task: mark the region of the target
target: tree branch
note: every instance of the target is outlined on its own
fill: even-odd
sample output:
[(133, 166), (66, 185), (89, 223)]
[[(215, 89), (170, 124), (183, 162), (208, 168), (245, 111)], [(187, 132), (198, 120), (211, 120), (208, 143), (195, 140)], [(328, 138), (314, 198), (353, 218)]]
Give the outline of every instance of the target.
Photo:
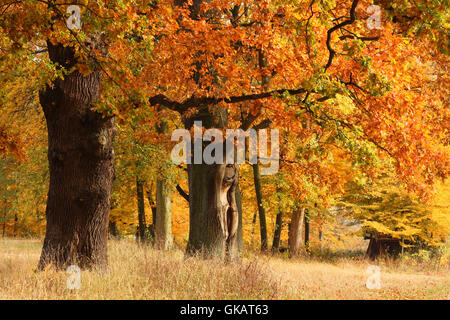
[(183, 190), (179, 184), (176, 187), (176, 189), (179, 193), (185, 200), (189, 202), (189, 195)]
[(324, 68), (325, 72), (331, 65), (336, 52), (332, 47), (331, 44), (331, 39), (332, 35), (335, 31), (340, 29), (347, 25), (349, 25), (355, 22), (356, 18), (356, 8), (358, 4), (359, 0), (353, 0), (352, 5), (350, 11), (350, 18), (336, 25), (327, 31), (327, 38), (326, 45), (329, 52), (329, 57), (327, 63)]
[(302, 88), (299, 89), (282, 89), (265, 92), (254, 94), (226, 97), (215, 98), (213, 97), (204, 97), (198, 98), (194, 96), (188, 99), (183, 102), (178, 102), (171, 100), (162, 94), (157, 95), (149, 99), (149, 103), (152, 105), (161, 105), (173, 110), (180, 112), (183, 112), (193, 107), (200, 107), (218, 104), (222, 102), (229, 104), (238, 103), (242, 102), (262, 99), (271, 97), (277, 94), (289, 93), (291, 95), (295, 95), (307, 92)]

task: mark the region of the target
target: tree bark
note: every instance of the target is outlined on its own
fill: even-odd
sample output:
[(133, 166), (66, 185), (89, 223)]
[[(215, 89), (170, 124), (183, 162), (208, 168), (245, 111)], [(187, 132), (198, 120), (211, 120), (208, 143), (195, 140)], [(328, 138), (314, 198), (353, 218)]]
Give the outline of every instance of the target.
[[(226, 164), (224, 159), (223, 164), (188, 164), (190, 222), (189, 240), (187, 250), (188, 255), (200, 253), (205, 257), (218, 258), (227, 262), (236, 261), (239, 257), (237, 236), (238, 224), (238, 210), (236, 198), (236, 190), (238, 183), (238, 164)], [(185, 128), (189, 130), (195, 121), (202, 121), (202, 125), (206, 128), (216, 128), (221, 129), (225, 128), (227, 121), (227, 111), (220, 108), (211, 111), (208, 107), (201, 110), (195, 115), (185, 121)]]
[(238, 249), (241, 253), (243, 250), (243, 216), (242, 199), (242, 195), (239, 186), (239, 184), (237, 184), (236, 191), (236, 201), (238, 213), (238, 222), (237, 239), (237, 243)]
[(147, 229), (145, 212), (144, 191), (144, 182), (137, 178), (136, 181), (136, 193), (137, 197), (138, 213), (138, 231), (139, 239), (142, 243), (146, 241), (146, 229)]
[[(230, 261), (238, 259), (239, 255), (237, 231), (238, 227), (238, 211), (236, 197), (236, 190), (238, 183), (238, 174), (239, 168), (237, 164), (227, 164), (221, 164), (188, 164), (190, 223), (189, 239), (186, 253), (190, 255), (200, 253), (205, 257), (213, 257)], [(225, 108), (204, 105), (199, 107), (198, 113), (184, 119), (185, 128), (189, 130), (193, 125), (195, 121), (202, 121), (202, 125), (206, 128), (213, 128), (222, 129), (226, 128), (228, 117), (228, 112)], [(200, 13), (200, 5), (206, 0), (195, 0), (190, 3), (189, 9), (191, 18), (197, 20)], [(203, 62), (199, 60), (194, 65), (193, 79), (199, 86), (202, 73)], [(181, 6), (188, 2), (187, 0), (175, 0), (175, 6)], [(201, 56), (201, 47), (198, 52)]]
[(305, 210), (304, 222), (305, 226), (305, 238), (304, 243), (307, 250), (309, 247), (309, 226), (310, 228), (309, 219), (309, 215), (308, 210)]
[(276, 218), (276, 223), (275, 227), (273, 240), (272, 247), (272, 252), (275, 253), (279, 251), (280, 239), (281, 239), (282, 223), (282, 213), (281, 211), (277, 213)]
[(17, 235), (17, 230), (18, 218), (17, 213), (14, 213), (14, 217), (13, 232), (13, 237), (16, 237)]
[(4, 209), (3, 222), (3, 226), (2, 235), (3, 239), (5, 237), (6, 229), (6, 210)]
[[(86, 77), (75, 70), (63, 79), (58, 79), (41, 91), (39, 97), (47, 121), (49, 149), (48, 154), (50, 181), (46, 211), (47, 225), (43, 248), (39, 263), (38, 270), (45, 268), (48, 264), (53, 264), (59, 269), (75, 264), (82, 268), (90, 268), (96, 266), (105, 266), (107, 262), (107, 234), (110, 206), (110, 196), (114, 173), (114, 162), (113, 139), (116, 131), (114, 117), (105, 117), (92, 110), (92, 103), (100, 97), (101, 74), (99, 70), (95, 70)], [(76, 63), (73, 49), (47, 42), (50, 60), (70, 70)]]
[(151, 207), (152, 215), (152, 223), (148, 226), (149, 234), (151, 238), (151, 239), (154, 243), (155, 235), (155, 224), (157, 219), (156, 214), (156, 204), (153, 199), (152, 194), (152, 185), (149, 190), (146, 191), (146, 193), (149, 205)]
[(118, 239), (120, 236), (117, 226), (117, 223), (114, 221), (110, 221), (109, 224), (109, 231), (110, 239)]
[(289, 248), (289, 253), (290, 257), (294, 257), (298, 256), (300, 247), (302, 242), (302, 230), (305, 212), (305, 208), (301, 208), (296, 210), (292, 213), (292, 217), (291, 222), (289, 228), (289, 236), (288, 240)]
[(260, 226), (261, 248), (262, 253), (268, 249), (267, 230), (265, 210), (262, 203), (262, 198), (261, 181), (259, 167), (258, 163), (251, 166), (253, 167), (254, 179), (255, 189), (259, 216)]
[[(155, 246), (159, 249), (166, 250), (170, 249), (173, 245), (172, 223), (171, 200), (171, 195), (169, 181), (166, 170), (163, 165), (159, 170), (159, 174), (156, 181), (156, 213), (154, 216), (158, 218), (154, 221)], [(167, 121), (161, 120), (156, 126), (157, 132), (161, 134), (167, 134), (169, 129)]]
[(189, 241), (187, 249), (188, 254), (192, 254), (202, 252), (204, 256), (211, 257), (215, 257), (229, 261), (237, 259), (238, 255), (237, 244), (238, 213), (235, 195), (235, 190), (238, 179), (238, 173), (236, 167), (232, 165), (218, 164), (214, 165), (198, 164), (192, 164), (187, 166), (189, 171), (190, 219), (190, 226)]
[(171, 201), (170, 192), (170, 188), (166, 179), (164, 178), (158, 178), (156, 185), (156, 214), (157, 218), (155, 222), (155, 245), (157, 249), (167, 250), (171, 248), (173, 244), (172, 227)]

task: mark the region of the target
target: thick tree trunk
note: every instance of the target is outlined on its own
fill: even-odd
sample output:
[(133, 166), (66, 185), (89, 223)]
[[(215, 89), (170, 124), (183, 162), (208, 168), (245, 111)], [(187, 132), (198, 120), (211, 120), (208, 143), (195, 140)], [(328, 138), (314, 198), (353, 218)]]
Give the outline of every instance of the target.
[(366, 256), (371, 260), (374, 260), (382, 256), (388, 256), (392, 258), (397, 258), (399, 254), (400, 254), (402, 250), (402, 246), (400, 244), (400, 240), (391, 238), (377, 239), (379, 238), (375, 237), (370, 239), (369, 245), (366, 252)]
[[(214, 257), (228, 261), (236, 260), (239, 256), (237, 231), (238, 227), (238, 210), (236, 200), (236, 190), (238, 183), (238, 172), (239, 168), (237, 164), (214, 164), (208, 165), (203, 163), (187, 165), (188, 173), (189, 189), (190, 223), (189, 239), (187, 250), (188, 255), (201, 253), (206, 257)], [(198, 113), (185, 119), (185, 128), (189, 130), (193, 125), (195, 121), (202, 121), (202, 125), (206, 128), (213, 128), (222, 129), (226, 128), (228, 117), (228, 110), (218, 107), (200, 107)], [(206, 0), (193, 0), (189, 8), (191, 18), (197, 19), (200, 13), (200, 5)], [(204, 62), (196, 61), (193, 79), (200, 87), (201, 72)], [(188, 2), (187, 0), (176, 0), (174, 5), (181, 6)]]
[(302, 229), (304, 218), (305, 212), (305, 208), (301, 208), (296, 210), (292, 213), (292, 217), (291, 222), (289, 228), (289, 236), (288, 240), (289, 248), (289, 253), (290, 257), (294, 257), (298, 255), (299, 251), (302, 241)]
[(144, 191), (144, 181), (143, 181), (138, 178), (136, 180), (136, 191), (138, 210), (138, 231), (139, 239), (142, 243), (146, 241), (146, 229), (147, 229), (145, 212)]
[(170, 188), (167, 183), (167, 180), (163, 178), (158, 178), (156, 185), (156, 214), (157, 218), (155, 222), (155, 246), (160, 249), (167, 250), (171, 248), (173, 244), (172, 227), (171, 201), (170, 192)]
[[(189, 189), (190, 223), (189, 239), (187, 250), (188, 255), (202, 253), (204, 257), (215, 257), (230, 262), (238, 259), (239, 255), (237, 236), (238, 224), (238, 210), (236, 198), (236, 190), (238, 183), (238, 164), (225, 164), (225, 158), (222, 164), (191, 164), (187, 166), (188, 171)], [(206, 128), (216, 128), (221, 129), (225, 128), (227, 121), (227, 111), (217, 108), (212, 111), (208, 108), (200, 110), (196, 115), (186, 120), (185, 127), (189, 130), (195, 121), (202, 121), (202, 125)]]
[[(101, 72), (97, 70), (86, 76), (75, 71), (61, 79), (55, 80), (52, 87), (48, 87), (40, 93), (40, 102), (46, 118), (48, 130), (48, 153), (50, 180), (46, 212), (47, 223), (44, 243), (38, 269), (42, 269), (49, 264), (53, 264), (60, 269), (75, 264), (82, 268), (90, 268), (94, 266), (105, 266), (107, 262), (107, 234), (110, 206), (110, 196), (114, 173), (114, 161), (113, 140), (115, 132), (114, 117), (105, 117), (92, 110), (92, 103), (100, 97)], [(50, 60), (69, 69), (76, 64), (73, 49), (59, 45), (55, 46), (48, 42)]]
[(187, 249), (188, 254), (193, 254), (201, 251), (205, 256), (215, 257), (228, 260), (234, 260), (238, 257), (237, 243), (238, 213), (235, 195), (235, 189), (238, 182), (238, 175), (237, 168), (233, 165), (217, 164), (213, 165), (199, 164), (188, 165), (189, 180), (190, 210), (190, 226), (189, 241)]
[(261, 247), (261, 251), (267, 251), (268, 247), (267, 230), (265, 210), (262, 203), (262, 196), (261, 181), (259, 167), (258, 163), (251, 166), (253, 167), (254, 179), (255, 189), (258, 209), (260, 226)]
[(272, 252), (275, 253), (279, 251), (280, 239), (281, 239), (282, 223), (282, 213), (281, 211), (277, 213), (276, 218), (276, 223), (275, 227), (273, 240), (272, 247)]

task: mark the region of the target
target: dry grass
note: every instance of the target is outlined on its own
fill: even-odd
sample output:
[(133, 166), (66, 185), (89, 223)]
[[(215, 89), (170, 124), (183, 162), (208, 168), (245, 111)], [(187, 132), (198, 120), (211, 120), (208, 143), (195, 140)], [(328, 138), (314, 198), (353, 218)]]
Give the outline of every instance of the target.
[(287, 261), (286, 259), (248, 255), (241, 264), (225, 265), (212, 261), (204, 261), (196, 258), (184, 259), (182, 251), (177, 250), (163, 252), (147, 247), (141, 247), (130, 241), (111, 242), (109, 246), (110, 265), (108, 271), (82, 271), (82, 288), (78, 290), (67, 290), (66, 285), (67, 273), (48, 270), (38, 273), (33, 272), (40, 255), (41, 242), (37, 240), (0, 240), (0, 299), (444, 299), (449, 298), (450, 288), (450, 275), (442, 271), (422, 272), (400, 272), (397, 266), (381, 265), (382, 290), (370, 290), (365, 287), (367, 276), (365, 271), (369, 263), (364, 261), (343, 260), (332, 264), (308, 260)]

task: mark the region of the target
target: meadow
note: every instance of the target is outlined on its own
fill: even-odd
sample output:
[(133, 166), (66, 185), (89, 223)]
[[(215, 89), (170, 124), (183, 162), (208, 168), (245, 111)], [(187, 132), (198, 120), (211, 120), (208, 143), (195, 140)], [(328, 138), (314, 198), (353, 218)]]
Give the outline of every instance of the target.
[[(41, 239), (0, 239), (0, 299), (114, 299), (146, 299), (150, 300), (183, 299), (254, 299), (258, 300), (275, 299), (433, 299), (450, 299), (450, 271), (448, 263), (435, 263), (431, 259), (407, 258), (392, 260), (367, 261), (362, 255), (326, 255), (302, 256), (296, 259), (288, 259), (284, 256), (263, 255), (249, 252), (244, 255), (241, 262), (227, 265), (217, 261), (199, 259), (195, 257), (186, 259), (181, 249), (166, 251), (157, 250), (148, 245), (139, 245), (131, 240), (110, 240), (109, 245), (109, 266), (107, 270), (81, 271), (81, 288), (77, 290), (69, 290), (66, 284), (68, 273), (61, 271), (56, 271), (50, 267), (41, 272), (35, 272), (42, 245)], [(368, 289), (365, 284), (368, 277), (366, 270), (371, 264), (379, 266), (381, 271), (381, 289)]]

